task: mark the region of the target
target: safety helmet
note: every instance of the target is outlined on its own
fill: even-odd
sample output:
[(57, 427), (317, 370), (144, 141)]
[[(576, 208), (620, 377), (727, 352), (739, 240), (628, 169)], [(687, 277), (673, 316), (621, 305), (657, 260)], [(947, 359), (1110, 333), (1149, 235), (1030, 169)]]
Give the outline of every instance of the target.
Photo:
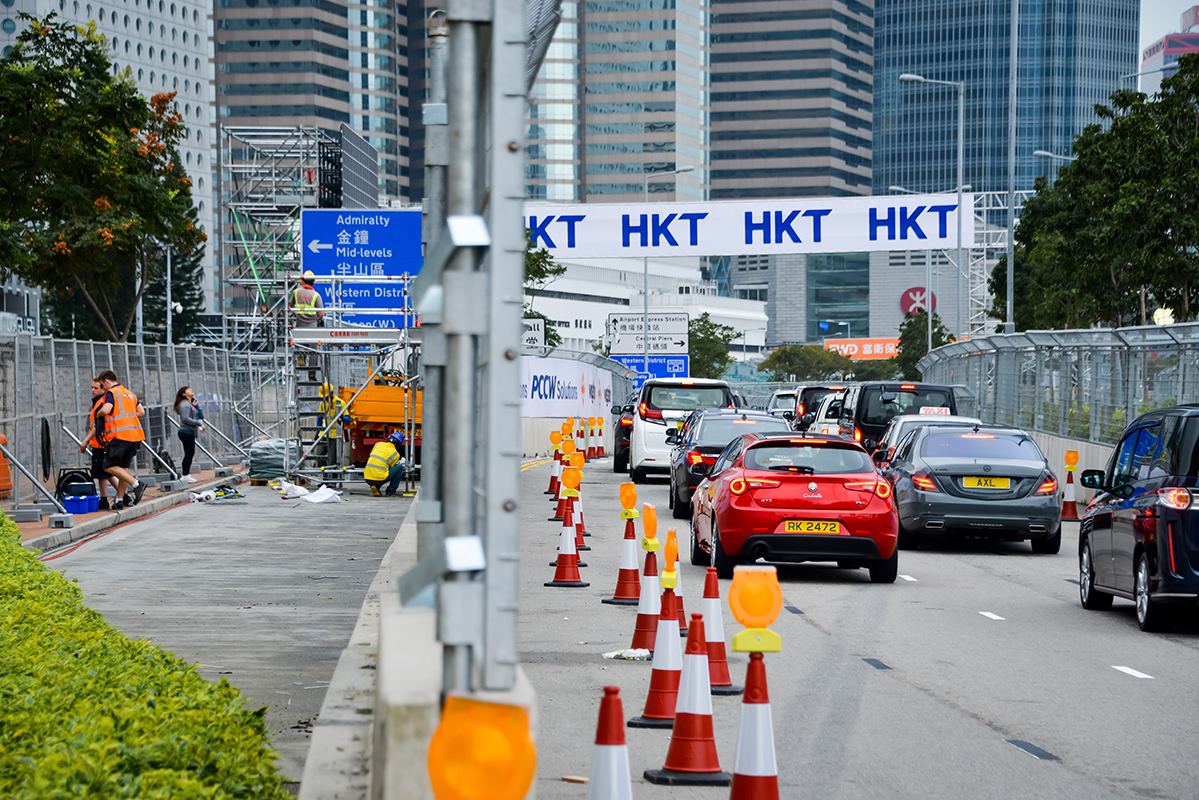
[(394, 444), (398, 446), (404, 442), (404, 437), (402, 432), (398, 431), (394, 431), (389, 435), (388, 439)]
[(315, 275), (311, 270), (306, 270), (302, 276), (302, 281), (305, 283), (310, 285), (314, 283)]

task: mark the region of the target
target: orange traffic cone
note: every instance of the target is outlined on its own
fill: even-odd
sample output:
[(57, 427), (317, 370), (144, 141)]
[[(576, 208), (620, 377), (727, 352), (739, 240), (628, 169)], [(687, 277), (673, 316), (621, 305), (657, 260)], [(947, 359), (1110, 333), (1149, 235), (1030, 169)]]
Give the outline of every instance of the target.
[(560, 495), (554, 515), (546, 521), (561, 521), (564, 519), (567, 502), (565, 497)]
[(603, 416), (597, 418), (598, 430), (597, 453), (597, 457), (602, 458), (606, 457), (604, 445), (603, 423)]
[(588, 800), (632, 800), (631, 781), (627, 745), (624, 732), (622, 704), (617, 687), (604, 687), (604, 696), (601, 702), (587, 796)]
[[(580, 536), (579, 545), (583, 545), (582, 538), (591, 536), (586, 530), (583, 518), (581, 492), (580, 488), (579, 493), (575, 498), (573, 507), (575, 524)], [(580, 469), (584, 466), (584, 459), (581, 453), (576, 452), (570, 456), (570, 466)], [(583, 474), (580, 470), (580, 486)]]
[[(627, 509), (622, 511), (622, 516), (631, 511), (631, 515), (626, 517), (625, 533), (622, 545), (622, 550), (617, 585), (612, 598), (603, 599), (601, 603), (619, 605), (638, 605), (641, 596), (636, 549), (636, 541), (634, 519), (636, 511)], [(649, 553), (646, 558), (653, 557)]]
[(654, 652), (653, 667), (649, 691), (642, 715), (629, 720), (628, 726), (636, 728), (672, 728), (674, 724), (676, 702), (679, 689), (682, 665), (682, 655), (678, 637), (674, 636), (676, 607), (673, 591), (668, 588), (662, 597), (656, 640), (658, 647)]
[(590, 583), (582, 582), (578, 567), (586, 565), (580, 563), (575, 547), (573, 526), (563, 525), (557, 559), (553, 564), (556, 568), (554, 579), (544, 584), (545, 586), (576, 587), (587, 587)]
[(561, 433), (558, 431), (553, 431), (550, 435), (553, 461), (548, 489), (544, 494), (556, 495), (558, 489), (559, 477), (559, 471), (561, 467)]
[[(656, 515), (656, 507), (651, 504), (643, 504), (642, 519), (644, 538), (641, 546), (647, 551), (641, 584), (638, 610), (631, 648), (636, 649), (646, 649), (653, 653), (655, 647), (658, 622), (661, 611), (661, 600), (656, 554), (659, 549), (659, 543), (656, 537), (657, 520)], [(624, 494), (622, 486), (622, 499)]]
[[(681, 575), (678, 575), (674, 589), (674, 593), (676, 598), (678, 611), (678, 623), (680, 636), (686, 636), (687, 632), (686, 619), (683, 604), (683, 593), (681, 583)], [(667, 544), (673, 546), (665, 551), (677, 554), (678, 550), (677, 539), (677, 535), (674, 528), (669, 528), (667, 536)], [(676, 565), (672, 562), (664, 564), (664, 571), (677, 570)]]
[[(566, 496), (567, 503), (563, 521), (563, 529), (570, 529), (574, 538), (576, 555), (580, 549), (580, 541), (574, 528), (573, 524), (572, 507), (571, 498)], [(583, 568), (589, 566), (584, 562), (579, 560), (577, 566)], [(556, 560), (549, 563), (550, 566), (558, 566)], [(583, 546), (583, 548), (588, 550), (591, 548)]]
[(597, 457), (597, 453), (595, 445), (595, 431), (596, 417), (589, 417), (587, 420), (587, 446), (586, 455), (588, 459), (593, 459)]
[(1064, 492), (1061, 519), (1066, 520), (1078, 520), (1077, 508), (1073, 475), (1073, 470), (1068, 470)]
[(759, 652), (751, 652), (748, 667), (740, 723), (737, 750), (733, 772), (730, 800), (779, 800), (779, 791), (772, 725), (763, 655)]
[(707, 653), (702, 614), (693, 614), (682, 667), (672, 737), (663, 769), (645, 771), (644, 778), (651, 783), (664, 785), (729, 786), (733, 778), (729, 773), (721, 771), (715, 744)]
[(587, 551), (591, 549), (584, 541), (584, 533), (579, 524), (575, 522), (576, 514), (576, 507), (578, 506), (580, 497), (573, 498), (568, 512), (571, 516), (571, 524), (575, 533), (576, 545), (576, 549), (580, 551)]
[(702, 609), (708, 656), (709, 676), (712, 695), (734, 695), (741, 694), (742, 688), (732, 684), (727, 659), (718, 581), (715, 567), (708, 567), (705, 579), (705, 587), (701, 605)]

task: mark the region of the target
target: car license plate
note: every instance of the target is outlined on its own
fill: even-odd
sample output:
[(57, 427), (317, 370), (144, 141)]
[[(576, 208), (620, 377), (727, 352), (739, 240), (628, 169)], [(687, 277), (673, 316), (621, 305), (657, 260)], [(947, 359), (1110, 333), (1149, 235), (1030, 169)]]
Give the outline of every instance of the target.
[(963, 486), (966, 488), (989, 489), (1010, 489), (1010, 478), (968, 476), (963, 478)]
[(840, 533), (839, 521), (797, 520), (787, 520), (785, 524), (784, 532), (789, 533), (803, 533), (836, 534)]

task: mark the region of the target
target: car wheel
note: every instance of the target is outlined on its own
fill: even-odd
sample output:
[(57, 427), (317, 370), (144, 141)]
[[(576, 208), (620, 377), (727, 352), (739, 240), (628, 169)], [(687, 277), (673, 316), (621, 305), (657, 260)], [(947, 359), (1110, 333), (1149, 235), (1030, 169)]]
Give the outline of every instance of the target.
[(898, 549), (915, 551), (919, 549), (919, 537), (914, 533), (907, 530), (902, 523), (902, 521), (898, 521)]
[(702, 567), (706, 567), (710, 565), (711, 559), (711, 555), (699, 546), (694, 516), (692, 517), (690, 525), (691, 531), (691, 547), (690, 560), (692, 565)]
[(898, 571), (898, 549), (897, 547), (890, 559), (876, 561), (868, 567), (871, 580), (874, 583), (894, 583), (897, 577)]
[(613, 459), (613, 472), (618, 474), (627, 472), (628, 466), (628, 457), (627, 453), (617, 453)]
[(1031, 540), (1030, 544), (1033, 552), (1039, 554), (1059, 554), (1061, 545), (1061, 528), (1052, 536)]
[(1137, 563), (1134, 587), (1134, 595), (1136, 606), (1136, 615), (1140, 629), (1144, 631), (1160, 631), (1169, 625), (1170, 609), (1155, 601), (1149, 596), (1149, 577), (1150, 573), (1147, 553), (1142, 553)]
[(715, 519), (712, 520), (712, 565), (716, 570), (719, 579), (731, 579), (738, 560), (727, 555), (723, 549)]
[(1089, 610), (1108, 610), (1112, 607), (1113, 596), (1096, 590), (1094, 584), (1095, 574), (1093, 566), (1090, 541), (1086, 540), (1079, 558), (1079, 582), (1080, 600), (1083, 607)]
[(633, 468), (631, 471), (631, 479), (634, 484), (645, 484), (647, 471), (643, 468)]

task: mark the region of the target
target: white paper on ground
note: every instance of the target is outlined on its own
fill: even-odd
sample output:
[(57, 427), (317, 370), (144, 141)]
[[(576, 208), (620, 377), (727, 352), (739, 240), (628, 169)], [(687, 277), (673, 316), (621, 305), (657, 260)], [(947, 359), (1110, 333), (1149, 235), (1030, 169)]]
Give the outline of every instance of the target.
[(337, 503), (342, 502), (341, 495), (343, 493), (334, 490), (327, 486), (323, 486), (318, 489), (302, 497), (303, 500), (314, 504), (321, 503)]

